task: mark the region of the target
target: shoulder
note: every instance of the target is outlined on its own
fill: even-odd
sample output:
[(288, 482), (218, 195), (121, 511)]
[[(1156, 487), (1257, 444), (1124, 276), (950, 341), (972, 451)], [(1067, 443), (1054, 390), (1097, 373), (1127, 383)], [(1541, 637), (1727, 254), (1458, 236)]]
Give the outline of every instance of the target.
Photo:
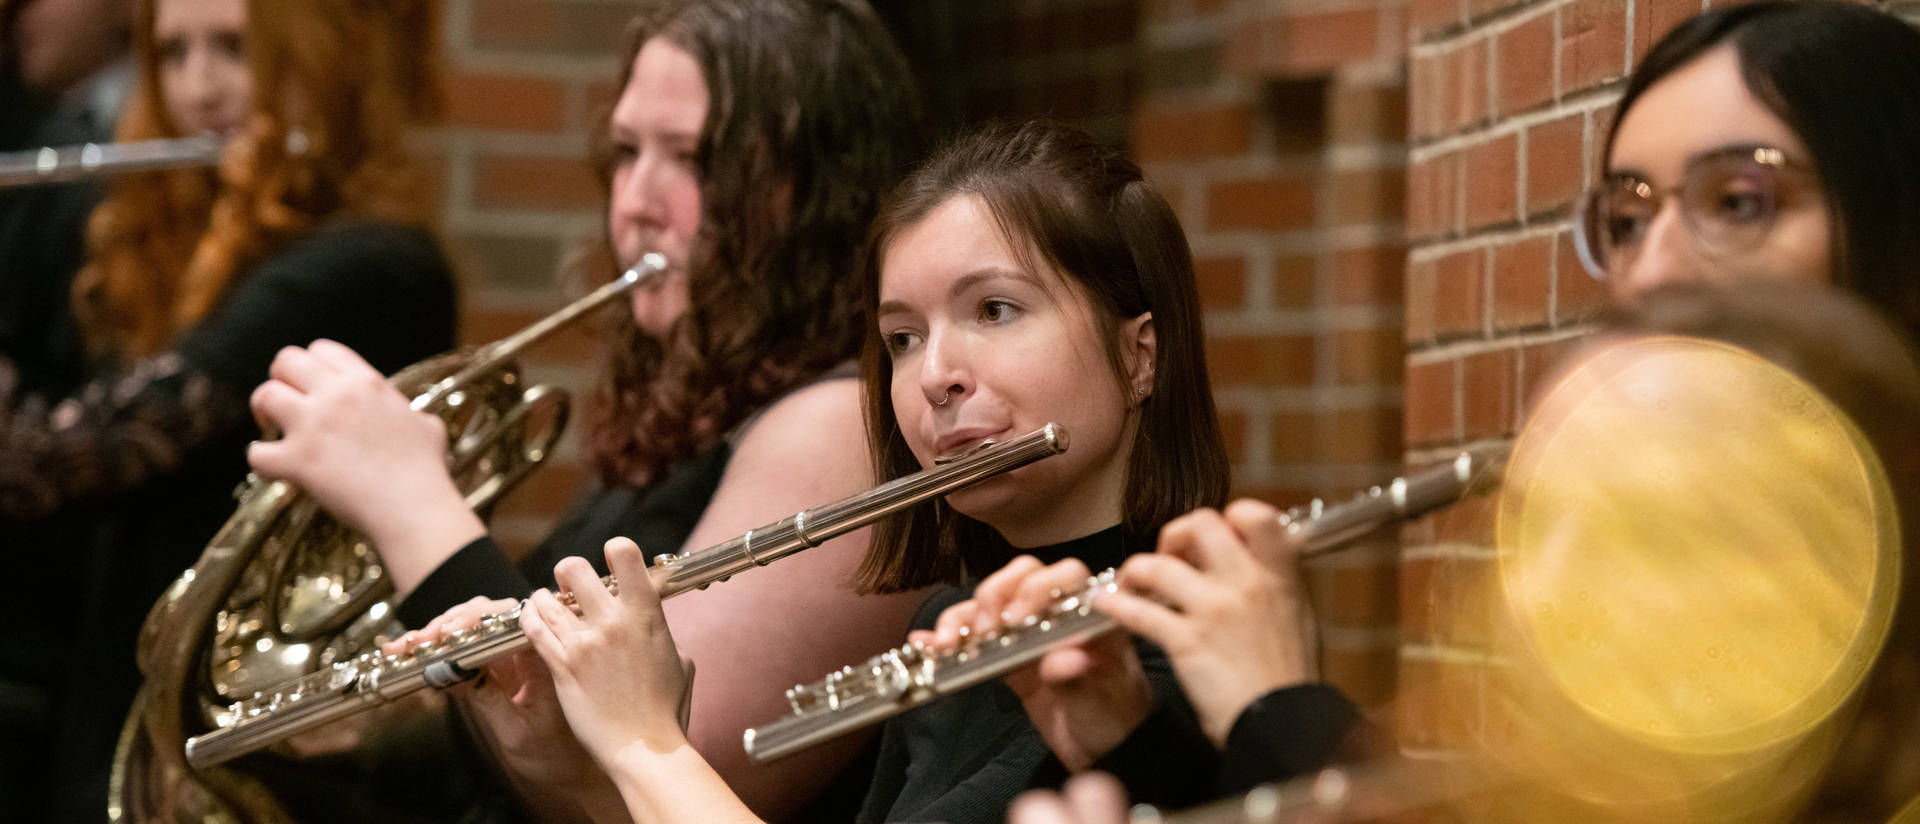
[(748, 424), (737, 440), (736, 457), (774, 450), (789, 453), (816, 453), (854, 448), (859, 462), (864, 466), (867, 456), (860, 381), (852, 378), (834, 378), (806, 386), (775, 401)]

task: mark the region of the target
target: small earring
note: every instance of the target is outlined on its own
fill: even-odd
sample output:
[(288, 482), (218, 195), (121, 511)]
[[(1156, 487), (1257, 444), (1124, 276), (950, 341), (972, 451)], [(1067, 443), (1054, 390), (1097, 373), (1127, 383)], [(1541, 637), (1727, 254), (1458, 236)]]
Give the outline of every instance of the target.
[(947, 391), (940, 400), (934, 403), (934, 405), (944, 407), (949, 403), (951, 396), (951, 392)]
[(1150, 384), (1144, 383), (1138, 383), (1133, 388), (1134, 399), (1136, 403), (1142, 402), (1150, 395), (1151, 389)]

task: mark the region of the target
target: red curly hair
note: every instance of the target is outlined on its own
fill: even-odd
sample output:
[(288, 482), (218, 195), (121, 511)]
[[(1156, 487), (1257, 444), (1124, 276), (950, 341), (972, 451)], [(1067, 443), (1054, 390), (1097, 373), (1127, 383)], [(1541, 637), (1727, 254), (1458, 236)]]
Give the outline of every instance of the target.
[[(439, 0), (247, 0), (246, 48), (253, 82), (252, 112), (243, 130), (230, 142), (216, 171), (192, 169), (129, 175), (117, 180), (88, 223), (89, 263), (75, 279), (74, 308), (94, 352), (124, 361), (156, 353), (208, 313), (248, 265), (335, 215), (350, 214), (424, 225), (433, 213), (428, 179), (405, 148), (406, 130), (437, 115), (441, 104), (437, 75)], [(119, 125), (119, 141), (183, 137), (164, 104), (155, 39), (156, 0), (140, 0), (133, 32), (141, 81)]]

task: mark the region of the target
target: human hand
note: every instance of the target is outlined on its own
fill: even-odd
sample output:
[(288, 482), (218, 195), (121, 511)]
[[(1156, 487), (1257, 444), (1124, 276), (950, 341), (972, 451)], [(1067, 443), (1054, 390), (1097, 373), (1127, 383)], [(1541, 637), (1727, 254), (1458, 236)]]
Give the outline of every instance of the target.
[(351, 349), (329, 340), (317, 340), (308, 348), (282, 348), (270, 366), (269, 380), (254, 391), (249, 404), (263, 432), (280, 432), (281, 438), (252, 443), (247, 454), (252, 468), (265, 478), (288, 480), (315, 498), (334, 517), (373, 540), (403, 593), (407, 591), (456, 549), (484, 532), (484, 526), (469, 510), (446, 469), (447, 429), (438, 417), (409, 409), (409, 401)]
[(1041, 790), (1027, 792), (1016, 798), (1009, 812), (1008, 824), (1125, 824), (1128, 817), (1126, 792), (1118, 780), (1106, 773), (1094, 772), (1072, 777), (1060, 792)]
[[(1152, 706), (1152, 693), (1129, 637), (1122, 633), (1110, 633), (1084, 642), (1051, 649), (1036, 661), (1005, 676), (1005, 682), (1020, 698), (1032, 722), (1064, 765), (1075, 771), (1086, 769), (1117, 746), (1145, 719)], [(1016, 626), (1045, 609), (1058, 593), (1083, 588), (1090, 574), (1084, 563), (1071, 558), (1046, 566), (1030, 556), (1021, 556), (981, 581), (971, 599), (943, 610), (934, 630), (915, 632), (912, 639), (937, 649), (953, 651), (962, 642), (961, 627), (976, 635), (1002, 626)]]
[(1162, 529), (1157, 552), (1132, 556), (1120, 569), (1120, 591), (1097, 598), (1094, 604), (1125, 627), (1163, 647), (1199, 717), (1204, 730), (1216, 746), (1223, 746), (1234, 721), (1252, 700), (1275, 689), (1318, 680), (1317, 632), (1311, 604), (1298, 571), (1299, 542), (1286, 534), (1273, 507), (1250, 499), (1229, 504), (1224, 514), (1203, 508), (1171, 521)]
[(535, 592), (521, 616), (521, 627), (550, 672), (565, 717), (593, 758), (610, 771), (620, 751), (634, 744), (654, 754), (687, 747), (685, 731), (693, 668), (679, 656), (641, 551), (630, 539), (616, 538), (606, 544), (607, 564), (619, 583), (617, 596), (606, 587), (583, 558), (566, 558), (555, 567), (556, 584), (574, 594), (578, 615), (545, 589)]
[[(448, 690), (449, 695), (468, 709), (483, 738), (518, 785), (545, 790), (564, 788), (576, 793), (587, 787), (603, 788), (604, 776), (569, 727), (543, 661), (530, 650), (496, 658), (484, 665), (480, 676)], [(477, 597), (452, 608), (423, 627), (382, 643), (382, 652), (392, 654), (443, 640), (450, 632), (474, 627), (484, 616), (511, 611), (520, 601)]]

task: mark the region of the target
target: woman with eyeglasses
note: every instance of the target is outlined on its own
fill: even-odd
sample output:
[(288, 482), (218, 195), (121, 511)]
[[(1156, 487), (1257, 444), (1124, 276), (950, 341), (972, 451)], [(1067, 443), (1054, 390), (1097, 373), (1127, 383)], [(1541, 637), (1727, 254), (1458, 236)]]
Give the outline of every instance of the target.
[(1912, 274), (1920, 249), (1920, 82), (1920, 30), (1881, 11), (1847, 3), (1769, 1), (1718, 9), (1685, 21), (1653, 45), (1629, 80), (1604, 147), (1603, 180), (1579, 199), (1575, 212), (1575, 243), (1587, 270), (1625, 300), (1672, 279), (1720, 281), (1760, 278), (1834, 284), (1855, 292), (1898, 319), (1910, 334), (1920, 327), (1920, 279)]

